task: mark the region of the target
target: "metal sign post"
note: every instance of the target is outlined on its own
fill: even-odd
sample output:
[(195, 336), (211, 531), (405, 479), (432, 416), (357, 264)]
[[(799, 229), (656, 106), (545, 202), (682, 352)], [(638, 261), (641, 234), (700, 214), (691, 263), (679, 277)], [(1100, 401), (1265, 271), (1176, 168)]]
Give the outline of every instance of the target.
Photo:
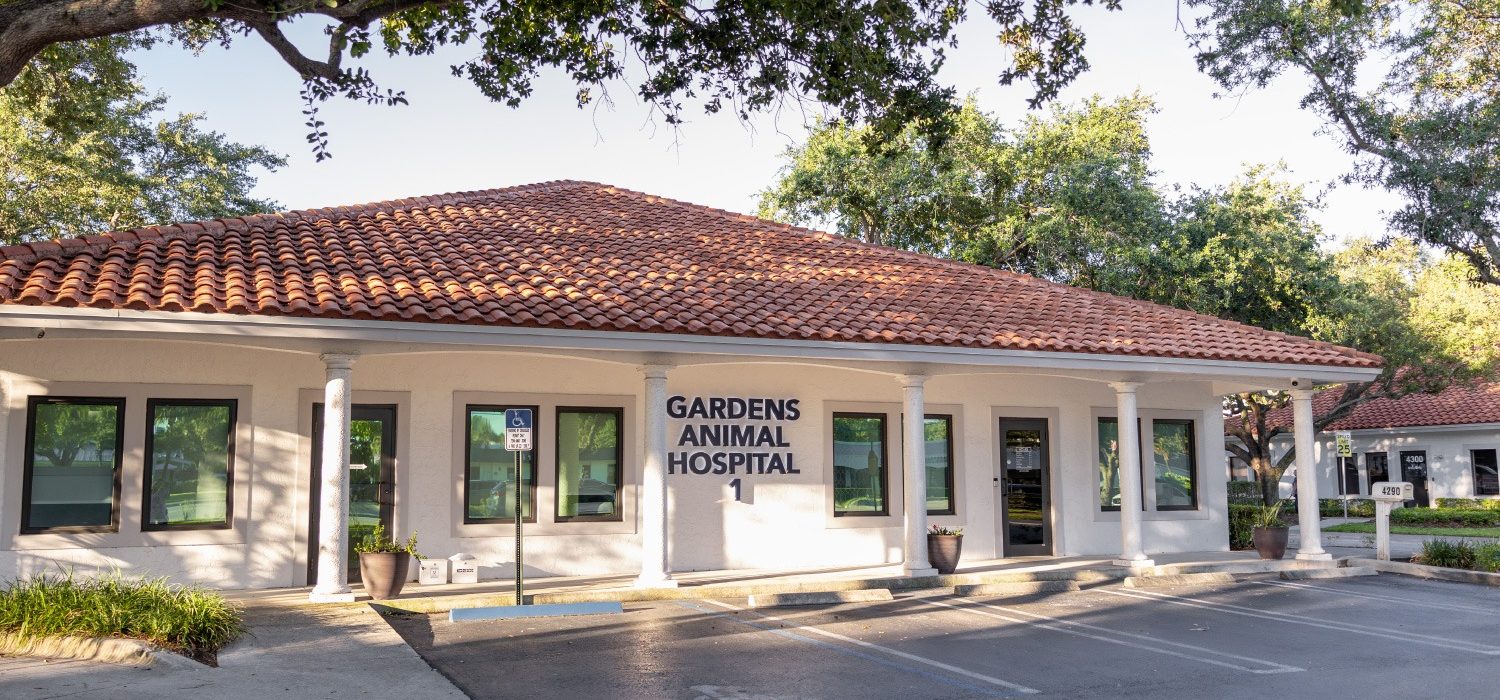
[(1390, 537), (1389, 516), (1394, 504), (1410, 499), (1413, 492), (1413, 485), (1409, 482), (1378, 482), (1371, 485), (1371, 496), (1376, 502), (1376, 559), (1383, 561), (1390, 561)]
[(522, 453), (532, 449), (532, 435), (533, 417), (531, 409), (506, 409), (505, 414), (505, 427), (506, 449), (513, 453), (515, 469), (514, 474), (514, 497), (513, 516), (515, 527), (515, 605), (524, 605), (523, 562), (523, 530), (522, 491), (524, 484), (524, 475), (522, 469)]

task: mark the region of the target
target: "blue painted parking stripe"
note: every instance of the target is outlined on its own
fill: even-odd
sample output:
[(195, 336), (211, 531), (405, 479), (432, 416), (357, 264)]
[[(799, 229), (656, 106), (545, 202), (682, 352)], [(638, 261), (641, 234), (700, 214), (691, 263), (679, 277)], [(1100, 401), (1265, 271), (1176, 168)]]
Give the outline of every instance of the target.
[[(958, 679), (826, 641), (727, 613), (710, 610), (688, 602), (679, 602), (679, 604), (712, 617), (727, 619), (753, 628), (796, 640), (957, 687), (982, 693), (992, 697), (1012, 697), (1040, 693), (1036, 689), (984, 675), (934, 660), (841, 635), (814, 627), (806, 627), (775, 616), (747, 611), (743, 612), (768, 621), (792, 625), (797, 629), (827, 637), (940, 669), (949, 673), (980, 681), (989, 685), (984, 686)], [(715, 601), (704, 602), (737, 612), (742, 609)]]

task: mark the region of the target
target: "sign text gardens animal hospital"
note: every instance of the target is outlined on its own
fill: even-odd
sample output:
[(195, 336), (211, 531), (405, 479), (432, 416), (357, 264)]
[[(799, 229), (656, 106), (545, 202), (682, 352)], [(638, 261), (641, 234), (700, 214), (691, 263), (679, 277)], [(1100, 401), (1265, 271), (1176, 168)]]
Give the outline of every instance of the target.
[(667, 474), (728, 475), (800, 474), (784, 432), (787, 423), (797, 421), (801, 416), (798, 399), (671, 396), (667, 402), (668, 417), (682, 422), (675, 439), (675, 448), (667, 454)]

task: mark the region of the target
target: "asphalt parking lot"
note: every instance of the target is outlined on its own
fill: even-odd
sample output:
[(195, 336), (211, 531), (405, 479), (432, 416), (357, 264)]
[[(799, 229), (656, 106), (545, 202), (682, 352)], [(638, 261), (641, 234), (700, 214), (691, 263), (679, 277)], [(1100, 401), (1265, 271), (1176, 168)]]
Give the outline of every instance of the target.
[(1131, 589), (1112, 584), (1074, 592), (999, 598), (962, 598), (935, 593), (899, 597), (890, 603), (747, 610), (741, 601), (685, 601), (627, 604), (624, 615), (452, 623), (444, 616), (406, 615), (386, 618), (419, 654), (473, 698), (564, 697), (657, 698), (974, 698), (1027, 696), (1193, 698), (1216, 697), (1492, 697), (1500, 680), (1500, 589), (1385, 576), (1291, 583), (1269, 578), (1219, 586)]

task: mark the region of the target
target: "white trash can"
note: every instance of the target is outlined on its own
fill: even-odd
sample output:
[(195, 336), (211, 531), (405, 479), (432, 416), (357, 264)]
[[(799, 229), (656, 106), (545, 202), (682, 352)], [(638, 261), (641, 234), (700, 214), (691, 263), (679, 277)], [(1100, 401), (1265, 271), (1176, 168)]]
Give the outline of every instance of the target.
[(425, 558), (420, 561), (418, 582), (422, 585), (429, 585), (446, 584), (448, 580), (448, 560), (442, 559)]
[(477, 583), (479, 562), (475, 555), (464, 553), (458, 553), (448, 558), (452, 563), (452, 583), (458, 584), (467, 583)]

